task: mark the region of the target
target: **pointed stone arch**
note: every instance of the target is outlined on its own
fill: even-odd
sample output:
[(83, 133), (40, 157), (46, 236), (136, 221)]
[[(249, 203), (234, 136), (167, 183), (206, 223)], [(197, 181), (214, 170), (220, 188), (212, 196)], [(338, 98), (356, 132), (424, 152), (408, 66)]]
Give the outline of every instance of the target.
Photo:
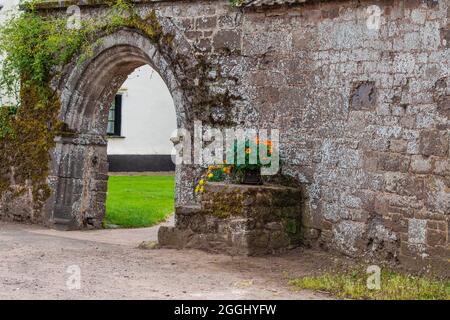
[[(105, 209), (108, 169), (106, 149), (107, 144), (106, 137), (107, 120), (109, 107), (115, 94), (131, 72), (142, 65), (148, 64), (162, 76), (173, 98), (178, 127), (189, 127), (187, 112), (189, 104), (178, 81), (183, 75), (179, 69), (175, 70), (170, 54), (164, 54), (159, 44), (155, 43), (139, 30), (124, 28), (110, 34), (99, 38), (93, 50), (92, 56), (80, 63), (75, 60), (60, 72), (63, 76), (54, 80), (54, 85), (60, 93), (61, 107), (59, 119), (65, 123), (67, 133), (56, 138), (56, 146), (53, 152), (49, 180), (53, 192), (46, 205), (47, 220), (49, 224), (66, 229), (74, 229), (90, 227), (100, 227), (105, 213)], [(183, 193), (179, 178), (183, 173), (184, 168), (177, 167), (177, 202), (182, 202)], [(188, 190), (185, 194), (192, 193)]]

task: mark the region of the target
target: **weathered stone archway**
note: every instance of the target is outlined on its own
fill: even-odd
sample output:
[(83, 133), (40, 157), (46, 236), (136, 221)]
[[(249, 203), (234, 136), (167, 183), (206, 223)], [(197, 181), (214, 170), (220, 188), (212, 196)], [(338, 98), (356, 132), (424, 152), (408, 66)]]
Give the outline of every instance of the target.
[[(105, 206), (108, 170), (106, 151), (106, 131), (108, 110), (114, 95), (131, 72), (138, 67), (147, 64), (160, 73), (173, 97), (176, 113), (178, 127), (188, 127), (186, 109), (188, 105), (176, 75), (171, 66), (168, 56), (164, 56), (161, 49), (141, 31), (124, 28), (99, 39), (92, 56), (81, 64), (66, 66), (63, 72), (64, 77), (58, 80), (58, 88), (61, 95), (61, 107), (60, 118), (67, 126), (68, 135), (57, 137), (56, 147), (52, 154), (53, 158), (49, 179), (53, 190), (52, 195), (47, 204), (48, 223), (63, 228), (75, 228), (100, 227), (105, 213)], [(181, 174), (182, 168), (178, 168), (177, 175)], [(177, 194), (182, 196), (183, 192), (179, 190)]]
[[(302, 185), (302, 223), (304, 243), (334, 249), (349, 256), (403, 263), (412, 267), (437, 266), (448, 273), (450, 206), (450, 127), (449, 118), (450, 56), (449, 1), (375, 1), (383, 16), (378, 29), (368, 28), (367, 9), (374, 1), (303, 0), (295, 1), (245, 1), (242, 8), (232, 8), (227, 0), (192, 1), (176, 0), (135, 0), (139, 15), (143, 16), (154, 9), (164, 32), (174, 35), (172, 52), (157, 51), (145, 38), (131, 30), (122, 30), (100, 45), (97, 56), (74, 69), (74, 64), (63, 70), (61, 79), (55, 85), (61, 92), (63, 106), (61, 117), (72, 128), (80, 131), (74, 136), (60, 137), (54, 153), (50, 183), (54, 191), (45, 211), (53, 221), (78, 227), (99, 224), (105, 193), (105, 141), (102, 137), (105, 106), (126, 73), (136, 66), (146, 63), (153, 64), (168, 84), (178, 108), (179, 125), (189, 126), (196, 118), (222, 128), (236, 125), (280, 129), (281, 173)], [(85, 16), (98, 16), (104, 9), (100, 1), (90, 4), (80, 1), (49, 1), (40, 5), (42, 12), (51, 15), (63, 15), (69, 2), (79, 4)], [(32, 201), (22, 203), (2, 201), (0, 215), (16, 219), (43, 222), (29, 214)], [(193, 192), (196, 167), (178, 170), (178, 200), (188, 202)], [(77, 217), (74, 221), (66, 221), (70, 211)], [(192, 218), (191, 212), (186, 212), (187, 220)]]

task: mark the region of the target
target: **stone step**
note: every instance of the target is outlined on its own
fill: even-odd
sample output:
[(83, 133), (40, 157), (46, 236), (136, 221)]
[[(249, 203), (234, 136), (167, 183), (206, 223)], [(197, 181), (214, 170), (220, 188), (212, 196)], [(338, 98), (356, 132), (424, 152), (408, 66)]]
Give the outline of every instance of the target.
[(191, 204), (189, 205), (185, 205), (176, 207), (175, 209), (175, 213), (178, 215), (189, 215), (197, 213), (201, 211), (202, 209), (200, 205), (195, 204)]

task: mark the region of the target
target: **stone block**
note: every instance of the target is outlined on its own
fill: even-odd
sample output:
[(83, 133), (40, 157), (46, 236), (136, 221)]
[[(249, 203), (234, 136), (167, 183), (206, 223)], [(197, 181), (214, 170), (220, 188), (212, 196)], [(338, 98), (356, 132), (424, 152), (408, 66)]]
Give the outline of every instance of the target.
[(185, 247), (194, 234), (191, 230), (184, 230), (178, 229), (173, 227), (161, 226), (158, 231), (158, 243), (161, 247), (174, 248), (180, 249)]
[(387, 171), (406, 172), (408, 171), (410, 163), (410, 160), (408, 156), (401, 155), (401, 154), (379, 153), (377, 161), (377, 166), (379, 170)]
[(426, 241), (427, 245), (434, 247), (437, 246), (446, 246), (448, 243), (448, 232), (444, 231), (440, 231), (431, 229), (428, 229), (426, 235)]
[(435, 155), (436, 156), (449, 157), (449, 136), (448, 132), (444, 131), (432, 130), (425, 130), (420, 133), (419, 151), (422, 155), (429, 156)]
[(410, 219), (408, 222), (408, 242), (412, 244), (425, 244), (427, 241), (427, 227), (426, 229), (427, 222), (426, 220), (418, 219)]
[(407, 150), (407, 142), (406, 140), (392, 139), (390, 143), (390, 150), (397, 153), (405, 153)]
[(217, 25), (217, 17), (215, 16), (212, 16), (208, 17), (200, 17), (195, 20), (195, 25), (197, 30), (208, 29), (214, 29)]
[(411, 161), (411, 171), (414, 173), (423, 174), (427, 174), (431, 173), (433, 169), (432, 160), (431, 158), (425, 158), (422, 156), (418, 155), (416, 156), (412, 156)]
[(241, 43), (241, 36), (239, 31), (231, 30), (219, 30), (215, 35), (213, 39), (213, 46), (214, 50), (221, 50), (225, 49), (227, 50), (234, 51), (240, 49)]

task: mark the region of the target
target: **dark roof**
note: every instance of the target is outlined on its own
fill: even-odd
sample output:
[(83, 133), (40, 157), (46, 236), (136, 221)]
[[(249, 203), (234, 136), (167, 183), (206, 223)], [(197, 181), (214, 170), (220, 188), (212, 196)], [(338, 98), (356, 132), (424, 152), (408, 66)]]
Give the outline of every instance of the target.
[(303, 3), (307, 1), (308, 0), (245, 0), (243, 4), (243, 6), (249, 7), (252, 6), (266, 6), (275, 5), (288, 4)]

